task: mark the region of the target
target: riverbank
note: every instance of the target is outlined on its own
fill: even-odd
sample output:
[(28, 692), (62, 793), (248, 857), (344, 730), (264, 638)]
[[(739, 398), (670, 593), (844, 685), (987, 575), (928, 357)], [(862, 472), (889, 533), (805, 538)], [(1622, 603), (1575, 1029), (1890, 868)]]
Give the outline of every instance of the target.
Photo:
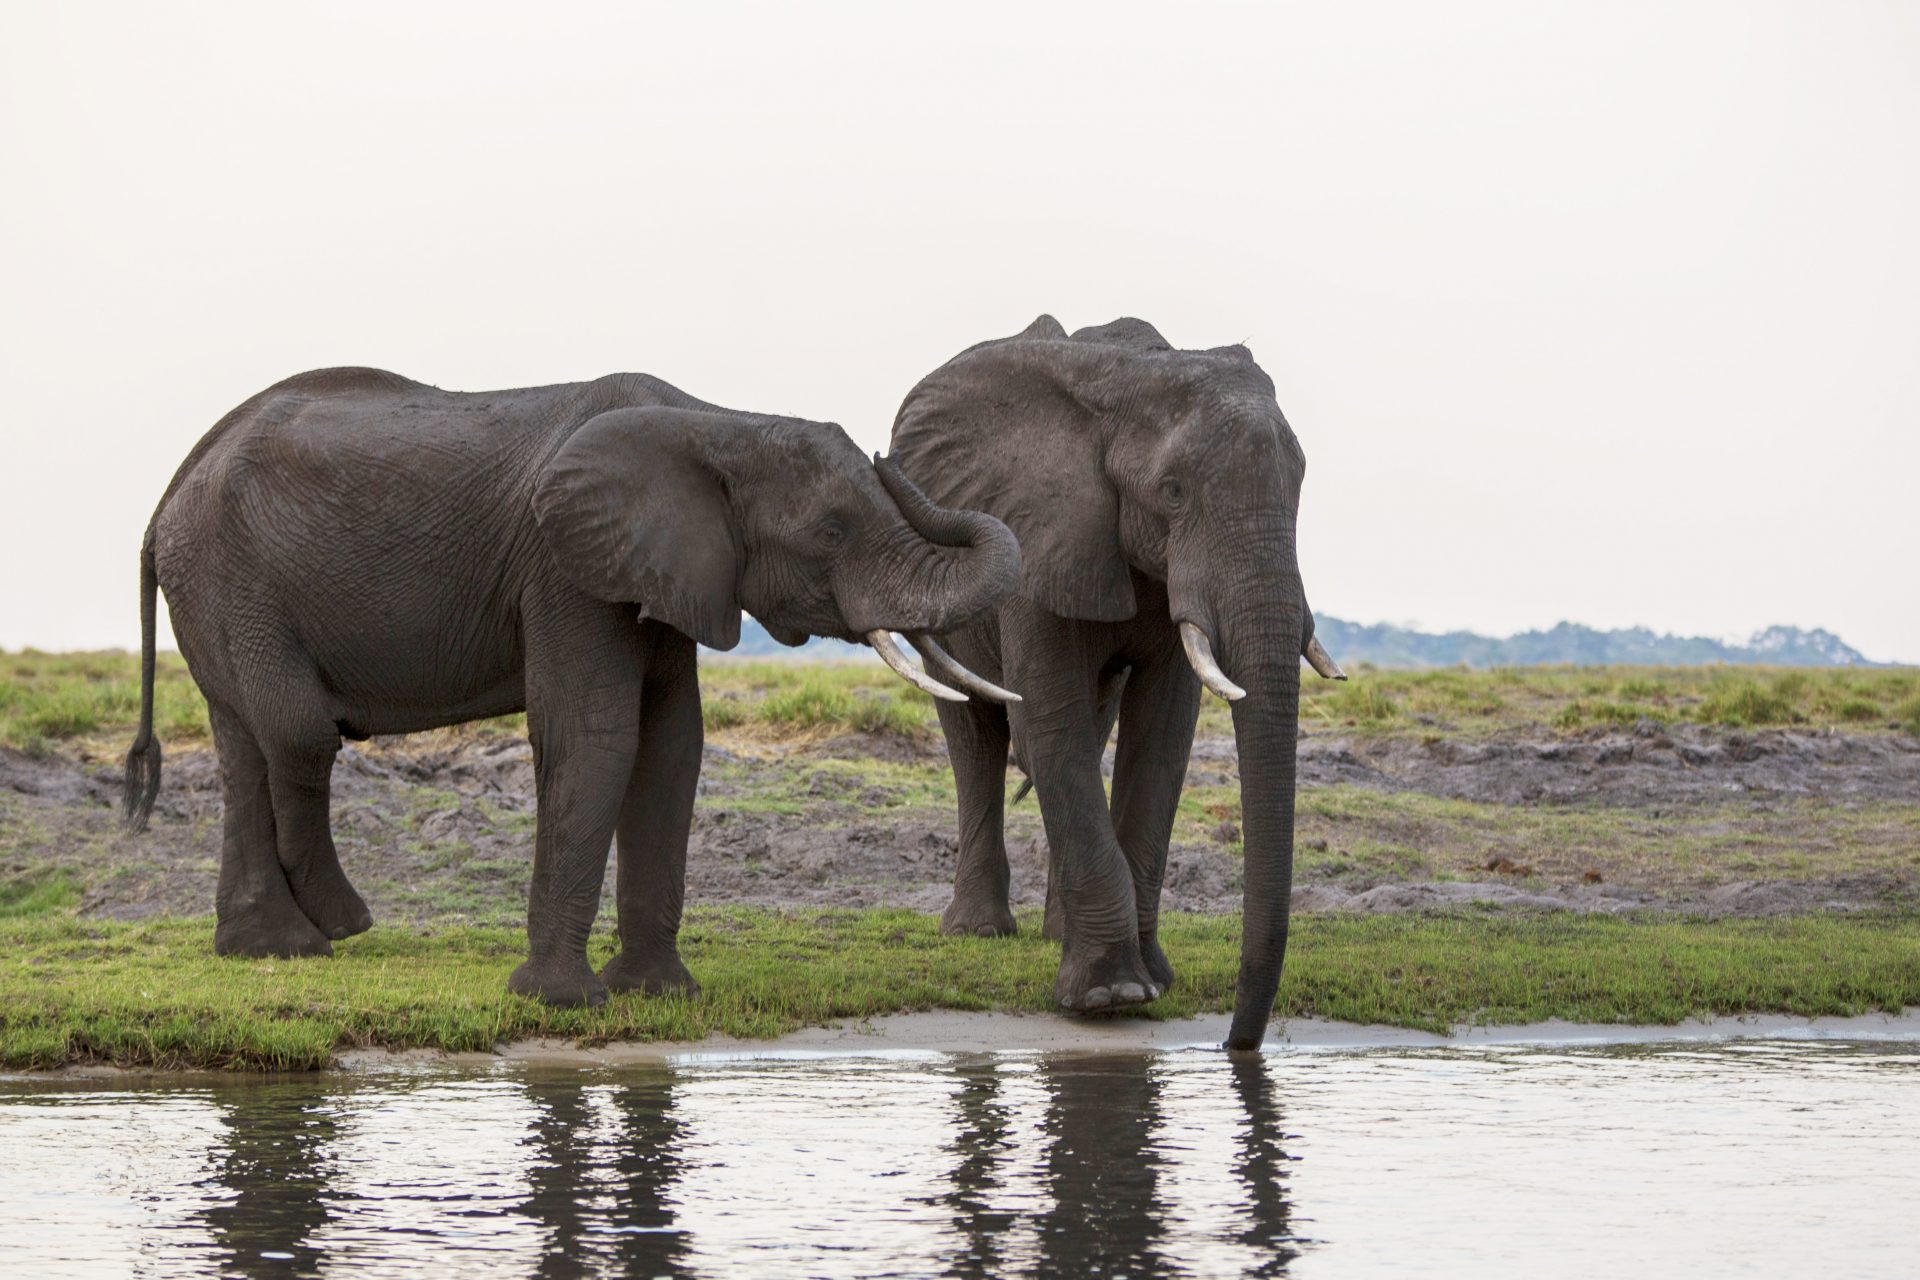
[[(1057, 949), (1037, 937), (1049, 852), (1033, 798), (1011, 805), (1005, 823), (1018, 939), (939, 939), (934, 921), (950, 894), (957, 853), (952, 776), (929, 700), (876, 664), (708, 662), (702, 672), (707, 741), (688, 860), (687, 959), (707, 992), (700, 1001), (620, 999), (591, 1013), (553, 1011), (505, 995), (505, 977), (522, 956), (535, 798), (523, 716), (346, 746), (332, 774), (333, 828), (342, 863), (379, 923), (329, 961), (257, 963), (214, 959), (209, 918), (221, 844), (220, 774), (198, 695), (176, 655), (163, 655), (157, 698), (166, 769), (150, 829), (130, 836), (119, 825), (121, 762), (137, 701), (137, 667), (129, 655), (0, 654), (0, 1064), (30, 1068), (80, 1061), (163, 1067), (317, 1067), (361, 1046), (477, 1053), (522, 1040), (698, 1042), (718, 1034), (752, 1039), (930, 1009), (1050, 1014)], [(1309, 681), (1303, 695), (1292, 945), (1278, 1013), (1427, 1031), (1558, 1018), (1613, 1024), (1670, 1024), (1697, 1014), (1843, 1016), (1920, 1002), (1920, 672), (1694, 669), (1359, 672), (1350, 684)], [(1226, 1010), (1237, 960), (1242, 859), (1237, 758), (1224, 705), (1204, 704), (1168, 857), (1166, 943), (1180, 982), (1144, 1016), (1172, 1021)], [(611, 865), (594, 960), (611, 949)]]
[[(0, 920), (0, 1066), (47, 1069), (83, 1061), (152, 1068), (315, 1069), (356, 1048), (482, 1052), (521, 1040), (698, 1042), (716, 1035), (758, 1040), (816, 1026), (929, 1010), (1049, 1013), (1057, 953), (1029, 915), (1016, 939), (941, 938), (933, 917), (903, 910), (799, 912), (727, 907), (691, 912), (682, 950), (705, 991), (697, 1000), (622, 996), (595, 1010), (557, 1010), (506, 993), (505, 978), (524, 955), (518, 931), (464, 926), (423, 931), (383, 928), (340, 944), (331, 960), (253, 961), (214, 958), (208, 918), (121, 923), (51, 913)], [(1275, 1014), (1444, 1033), (1461, 1024), (1672, 1024), (1700, 1015), (1850, 1016), (1920, 1005), (1920, 917), (1907, 913), (1720, 919), (1472, 911), (1408, 916), (1305, 915), (1297, 922)], [(1174, 990), (1135, 1017), (1172, 1021), (1230, 1009), (1239, 943), (1236, 917), (1169, 916), (1162, 937), (1179, 975)], [(612, 951), (604, 934), (593, 947), (596, 965)]]

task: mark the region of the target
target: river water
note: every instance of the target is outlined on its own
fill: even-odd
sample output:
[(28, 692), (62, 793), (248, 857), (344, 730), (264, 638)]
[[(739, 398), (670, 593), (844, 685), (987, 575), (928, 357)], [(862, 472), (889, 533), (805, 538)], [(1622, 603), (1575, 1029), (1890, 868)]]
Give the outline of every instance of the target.
[(354, 1275), (1265, 1275), (1920, 1274), (1920, 1043), (1751, 1042), (1675, 1046), (1277, 1051), (1236, 1060), (1216, 1052), (709, 1056), (619, 1069), (389, 1070), (268, 1079), (141, 1084), (0, 1078), (0, 1274), (23, 1276)]

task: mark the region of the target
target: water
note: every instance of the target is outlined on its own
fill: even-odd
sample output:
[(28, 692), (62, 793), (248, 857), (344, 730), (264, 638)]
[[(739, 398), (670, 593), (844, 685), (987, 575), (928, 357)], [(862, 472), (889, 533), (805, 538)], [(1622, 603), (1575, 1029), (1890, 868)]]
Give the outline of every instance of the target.
[(399, 1072), (137, 1087), (0, 1079), (0, 1269), (11, 1276), (102, 1275), (567, 1275), (1454, 1274), (1915, 1274), (1920, 1265), (1920, 1044), (1739, 1042), (1714, 1046), (1281, 1052), (1239, 1062), (1218, 1054), (784, 1056), (591, 1071)]

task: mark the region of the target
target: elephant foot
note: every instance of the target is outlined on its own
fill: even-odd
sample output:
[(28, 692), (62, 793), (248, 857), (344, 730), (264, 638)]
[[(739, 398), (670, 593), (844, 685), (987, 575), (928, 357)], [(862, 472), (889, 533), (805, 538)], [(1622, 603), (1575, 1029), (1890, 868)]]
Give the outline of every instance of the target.
[(365, 932), (372, 927), (373, 918), (363, 899), (336, 865), (329, 870), (317, 873), (305, 882), (292, 885), (294, 898), (301, 910), (326, 937), (336, 941)]
[(984, 895), (965, 895), (957, 893), (941, 917), (940, 933), (947, 936), (1009, 937), (1017, 935), (1017, 925), (1011, 910), (1002, 902), (996, 902)]
[(238, 908), (220, 913), (214, 937), (214, 950), (217, 955), (256, 958), (326, 957), (333, 955), (332, 943), (288, 899), (283, 909), (261, 908)]
[(1086, 1013), (1105, 1012), (1145, 1004), (1157, 998), (1165, 988), (1149, 977), (1135, 944), (1089, 948), (1082, 952), (1072, 947), (1064, 957), (1056, 980), (1055, 999), (1059, 1007), (1070, 1012)]
[(1163, 992), (1171, 988), (1175, 978), (1175, 972), (1159, 943), (1156, 934), (1143, 934), (1140, 939), (1141, 958), (1149, 978)]
[(583, 955), (560, 960), (549, 958), (530, 958), (511, 974), (507, 985), (510, 992), (562, 1007), (599, 1006), (608, 1000), (608, 987), (594, 974)]
[(638, 991), (650, 996), (677, 995), (691, 999), (699, 996), (701, 989), (675, 950), (650, 955), (623, 948), (604, 966), (599, 977), (610, 992)]

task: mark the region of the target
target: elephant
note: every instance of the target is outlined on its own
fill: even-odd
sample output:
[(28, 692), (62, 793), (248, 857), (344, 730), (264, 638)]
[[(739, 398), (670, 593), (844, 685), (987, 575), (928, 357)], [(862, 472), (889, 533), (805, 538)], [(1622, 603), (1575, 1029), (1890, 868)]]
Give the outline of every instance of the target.
[[(996, 518), (936, 507), (888, 460), (863, 456), (839, 425), (725, 410), (640, 373), (513, 391), (457, 394), (374, 369), (340, 368), (297, 374), (227, 413), (192, 450), (161, 498), (141, 546), (142, 686), (139, 728), (126, 762), (126, 820), (143, 828), (159, 787), (160, 750), (152, 731), (155, 589), (164, 588), (182, 654), (207, 701), (226, 799), (214, 950), (243, 956), (318, 956), (372, 924), (367, 907), (342, 872), (329, 829), (329, 774), (341, 740), (410, 732), (525, 710), (534, 758), (537, 808), (526, 961), (511, 974), (510, 990), (560, 1005), (599, 1004), (611, 991), (698, 991), (677, 950), (688, 834), (703, 742), (695, 642), (723, 651), (738, 643), (743, 608), (790, 646), (816, 634), (869, 642), (920, 683), (889, 631), (956, 627), (997, 604), (1019, 581), (1018, 543)], [(585, 951), (615, 833), (619, 953), (596, 976)]]
[[(1229, 1047), (1258, 1047), (1276, 994), (1288, 930), (1300, 658), (1331, 678), (1345, 678), (1316, 639), (1294, 547), (1305, 456), (1276, 399), (1273, 384), (1242, 345), (1196, 351), (1174, 349), (1150, 324), (1129, 317), (1071, 334), (1045, 314), (1016, 336), (975, 344), (923, 379), (905, 396), (892, 432), (892, 457), (935, 500), (996, 515), (1015, 531), (1023, 548), (1019, 592), (960, 628), (915, 640), (931, 669), (958, 682), (999, 680), (1020, 690), (1023, 703), (940, 703), (939, 712), (956, 778), (960, 848), (953, 897), (941, 920), (946, 934), (1012, 935), (1003, 821), (1009, 748), (1036, 788), (1050, 850), (1048, 930), (1063, 942), (1054, 998), (1067, 1011), (1110, 1010), (1156, 999), (1175, 978), (1157, 935), (1162, 881), (1203, 685), (1231, 703), (1241, 769), (1245, 856), (1243, 938)], [(1101, 755), (1117, 718), (1118, 731), (1111, 800), (1102, 788)], [(953, 670), (954, 655), (985, 678)]]

